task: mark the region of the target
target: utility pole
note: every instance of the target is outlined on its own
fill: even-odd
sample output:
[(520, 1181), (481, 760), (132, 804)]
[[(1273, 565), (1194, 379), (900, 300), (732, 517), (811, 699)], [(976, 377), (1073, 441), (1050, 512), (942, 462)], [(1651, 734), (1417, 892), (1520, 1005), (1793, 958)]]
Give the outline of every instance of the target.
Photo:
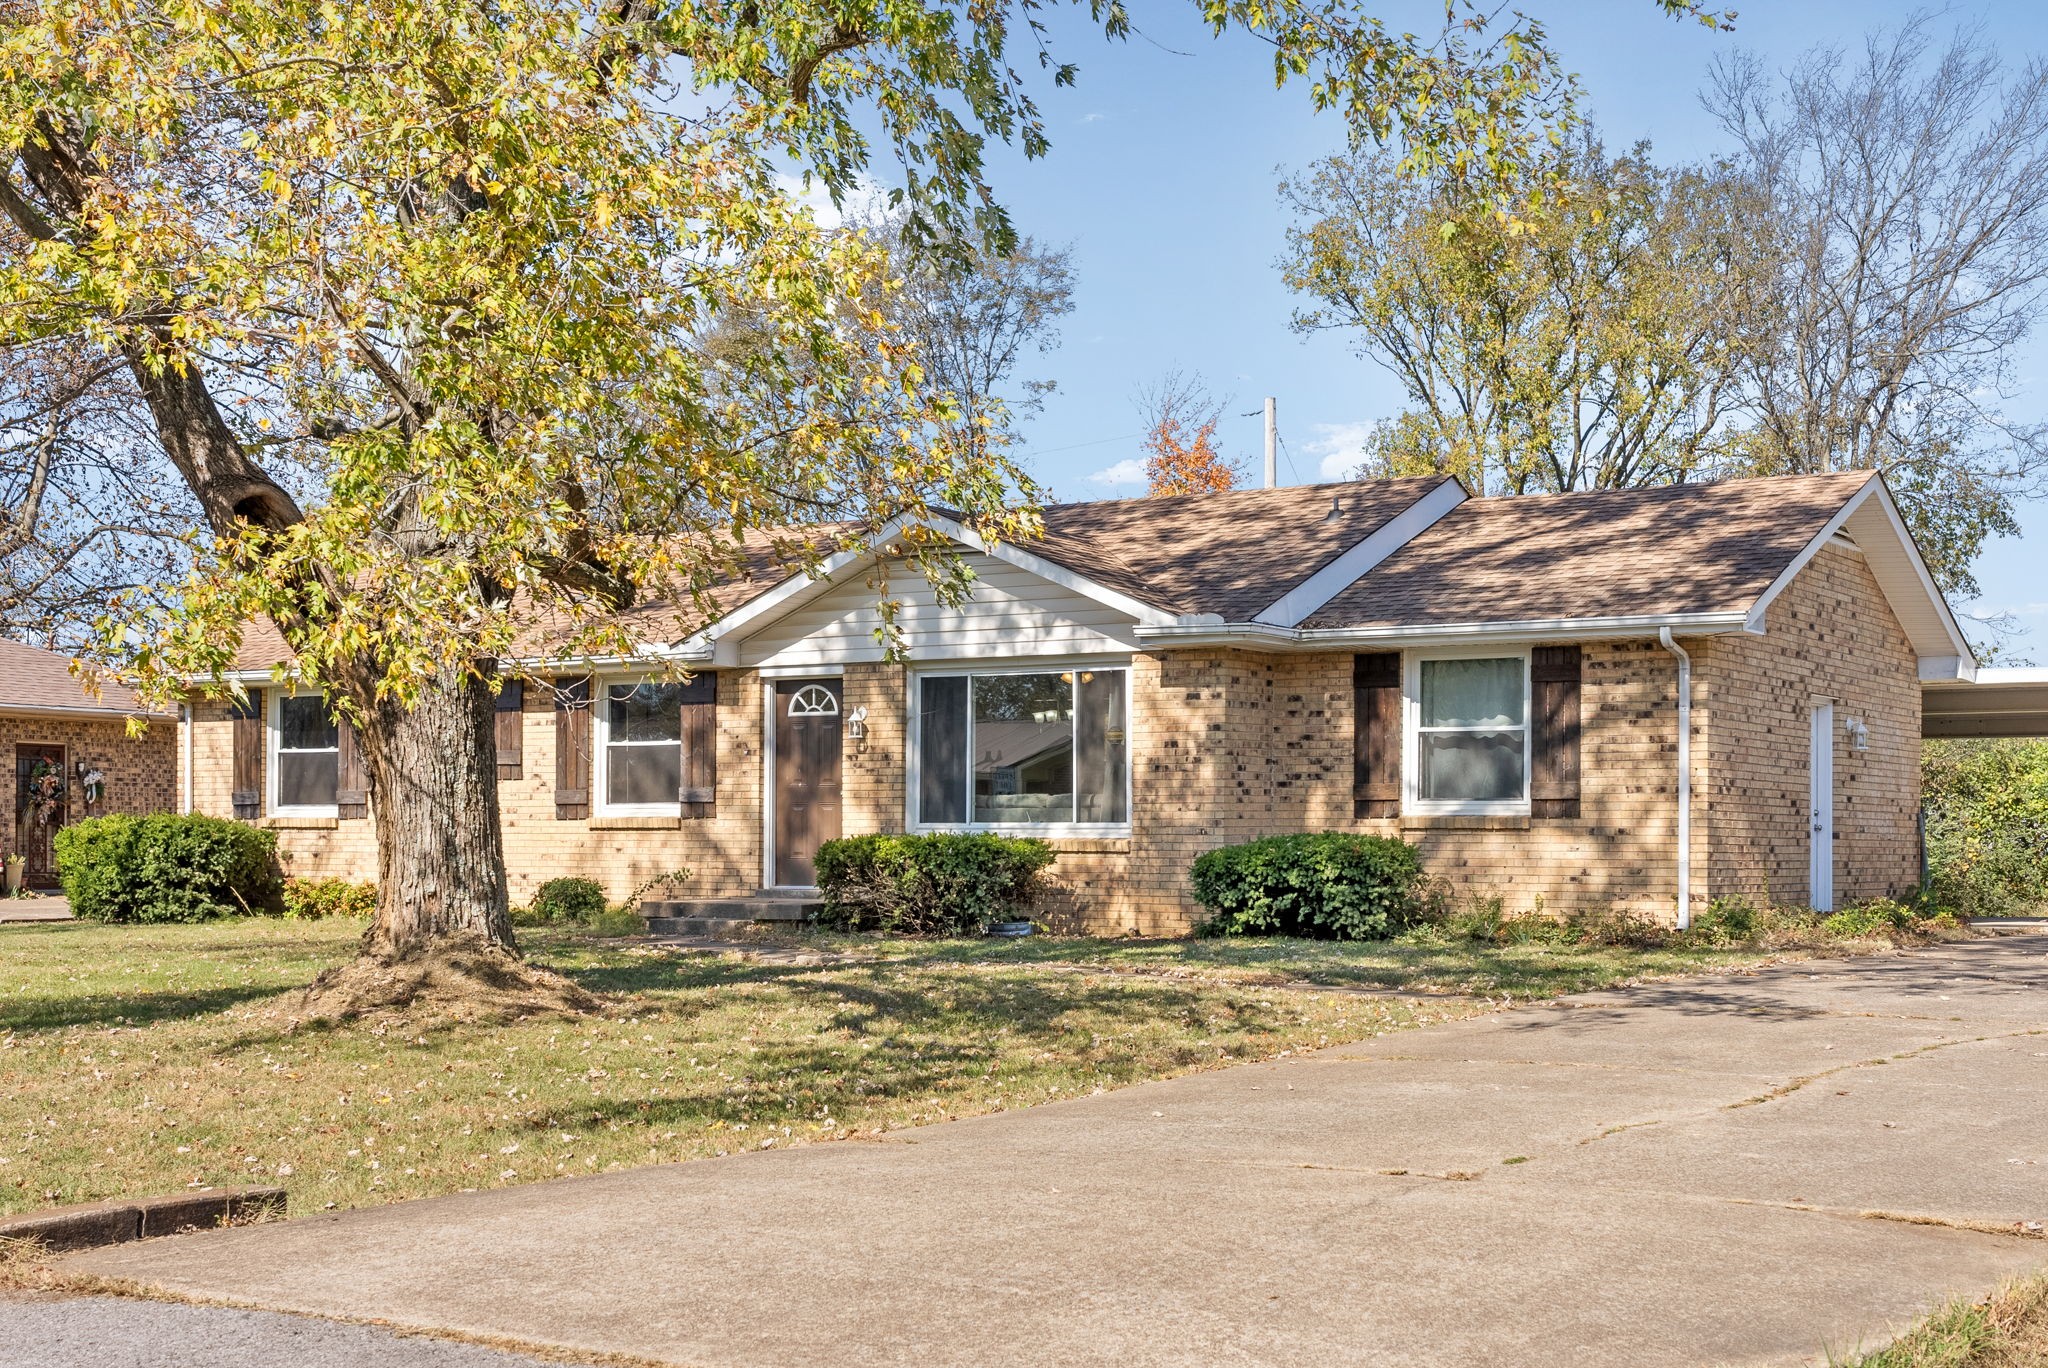
[(1277, 487), (1277, 405), (1275, 397), (1267, 396), (1264, 403), (1264, 488), (1271, 489)]

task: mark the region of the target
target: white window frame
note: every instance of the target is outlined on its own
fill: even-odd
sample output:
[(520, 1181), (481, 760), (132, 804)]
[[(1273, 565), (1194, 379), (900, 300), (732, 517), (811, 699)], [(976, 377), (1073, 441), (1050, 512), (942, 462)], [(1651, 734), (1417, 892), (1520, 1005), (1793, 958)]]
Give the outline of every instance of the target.
[[(680, 786), (675, 800), (661, 803), (613, 803), (609, 801), (609, 755), (611, 747), (609, 714), (610, 690), (617, 686), (659, 685), (681, 682), (637, 675), (613, 675), (596, 678), (592, 710), (592, 814), (601, 817), (626, 817), (637, 816), (680, 817), (682, 809)], [(683, 731), (679, 715), (677, 738), (673, 744), (678, 748), (679, 762), (685, 762)], [(622, 746), (650, 746), (672, 744), (665, 742), (618, 742)]]
[[(907, 670), (905, 729), (906, 773), (906, 829), (914, 833), (986, 833), (1076, 839), (1128, 838), (1132, 832), (1128, 816), (1133, 810), (1135, 757), (1131, 739), (1131, 716), (1134, 705), (1131, 657), (1012, 659), (997, 663), (964, 661)], [(1125, 675), (1125, 732), (1124, 805), (1127, 818), (1124, 822), (994, 823), (969, 821), (958, 823), (928, 823), (921, 820), (921, 730), (919, 710), (924, 678), (1067, 673), (1085, 671), (1122, 671)], [(969, 753), (972, 757), (972, 688), (969, 684)], [(967, 811), (973, 812), (971, 767)]]
[[(1492, 647), (1404, 653), (1402, 742), (1403, 812), (1420, 816), (1529, 816), (1531, 809), (1530, 795), (1533, 758), (1531, 651), (1529, 647)], [(1521, 795), (1513, 800), (1426, 800), (1421, 796), (1420, 733), (1420, 684), (1423, 662), (1463, 659), (1518, 659), (1522, 665), (1523, 717), (1521, 729), (1524, 738)], [(1472, 731), (1479, 728), (1444, 729)]]
[[(265, 810), (269, 815), (287, 817), (338, 818), (338, 804), (320, 805), (283, 805), (280, 801), (280, 754), (282, 750), (282, 707), (286, 698), (322, 697), (319, 690), (271, 688), (266, 703)], [(290, 754), (334, 754), (337, 772), (337, 793), (339, 788), (339, 733), (337, 727), (337, 745), (330, 750), (291, 750)]]

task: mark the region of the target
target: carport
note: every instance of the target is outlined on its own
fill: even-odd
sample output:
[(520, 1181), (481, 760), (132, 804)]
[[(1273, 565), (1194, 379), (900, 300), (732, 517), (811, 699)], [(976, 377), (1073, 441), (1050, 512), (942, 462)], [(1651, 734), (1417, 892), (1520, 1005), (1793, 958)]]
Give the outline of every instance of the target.
[(2048, 669), (1979, 667), (1971, 680), (1953, 679), (1926, 682), (1923, 686), (1923, 737), (1931, 738), (2048, 737)]

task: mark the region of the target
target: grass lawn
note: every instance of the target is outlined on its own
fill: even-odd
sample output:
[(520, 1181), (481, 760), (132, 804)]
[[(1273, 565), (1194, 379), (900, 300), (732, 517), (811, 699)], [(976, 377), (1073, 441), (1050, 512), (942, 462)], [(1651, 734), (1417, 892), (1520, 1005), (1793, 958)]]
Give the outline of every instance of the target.
[[(604, 1016), (426, 1028), (374, 1022), (291, 1029), (280, 1007), (321, 968), (350, 955), (363, 923), (248, 920), (188, 926), (25, 925), (0, 927), (0, 1212), (203, 1185), (279, 1182), (298, 1213), (772, 1146), (811, 1143), (1020, 1106), (1473, 1014), (1502, 1002), (1774, 957), (1754, 950), (1443, 946), (1256, 941), (892, 942), (818, 935), (802, 941), (820, 963), (682, 953), (562, 931), (523, 932), (529, 954), (608, 998)], [(1405, 999), (1356, 989), (1435, 995)]]

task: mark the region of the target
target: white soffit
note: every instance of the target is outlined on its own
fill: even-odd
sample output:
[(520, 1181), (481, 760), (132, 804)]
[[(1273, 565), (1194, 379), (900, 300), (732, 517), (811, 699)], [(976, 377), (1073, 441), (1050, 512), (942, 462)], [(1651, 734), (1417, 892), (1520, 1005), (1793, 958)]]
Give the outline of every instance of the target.
[(1254, 616), (1253, 622), (1288, 628), (1296, 627), (1402, 547), (1467, 499), (1466, 492), (1455, 478), (1446, 478), (1371, 534), (1362, 539)]

